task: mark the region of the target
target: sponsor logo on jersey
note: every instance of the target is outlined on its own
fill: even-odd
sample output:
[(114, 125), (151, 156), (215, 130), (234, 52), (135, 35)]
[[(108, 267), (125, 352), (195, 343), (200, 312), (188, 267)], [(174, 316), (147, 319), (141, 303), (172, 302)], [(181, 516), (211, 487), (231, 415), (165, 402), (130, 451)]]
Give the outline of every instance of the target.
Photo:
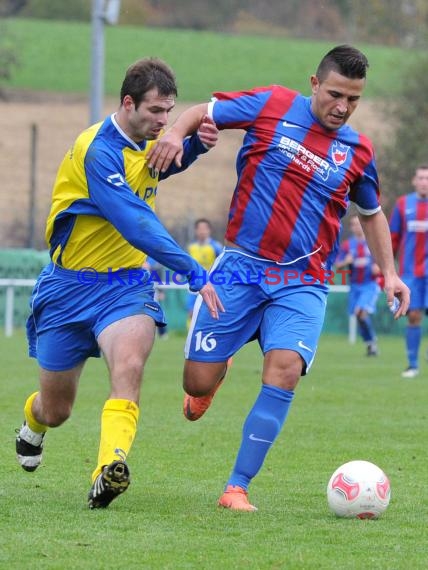
[(309, 173), (315, 173), (320, 176), (323, 181), (327, 180), (332, 172), (334, 173), (338, 171), (339, 166), (343, 165), (347, 160), (350, 147), (335, 140), (331, 148), (331, 158), (333, 165), (330, 162), (316, 154), (299, 142), (287, 136), (281, 136), (278, 146), (278, 150), (287, 157), (295, 164), (303, 170)]

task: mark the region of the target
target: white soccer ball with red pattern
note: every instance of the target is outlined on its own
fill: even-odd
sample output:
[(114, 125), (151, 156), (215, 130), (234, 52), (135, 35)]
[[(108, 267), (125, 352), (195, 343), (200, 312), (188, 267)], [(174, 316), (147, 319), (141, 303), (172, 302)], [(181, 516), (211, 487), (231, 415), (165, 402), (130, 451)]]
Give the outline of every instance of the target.
[(388, 478), (381, 468), (370, 462), (361, 460), (355, 460), (342, 465), (332, 474), (327, 487), (327, 498), (329, 507), (338, 517), (368, 519), (377, 519), (386, 509), (390, 501), (391, 492)]

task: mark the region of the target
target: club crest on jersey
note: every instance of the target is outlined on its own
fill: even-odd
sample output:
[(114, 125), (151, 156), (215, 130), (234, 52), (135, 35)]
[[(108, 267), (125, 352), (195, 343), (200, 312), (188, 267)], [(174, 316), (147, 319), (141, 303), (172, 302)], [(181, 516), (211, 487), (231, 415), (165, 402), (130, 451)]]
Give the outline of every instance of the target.
[(338, 141), (334, 141), (331, 152), (333, 161), (336, 167), (338, 167), (345, 163), (347, 159), (347, 155), (350, 147), (341, 143)]

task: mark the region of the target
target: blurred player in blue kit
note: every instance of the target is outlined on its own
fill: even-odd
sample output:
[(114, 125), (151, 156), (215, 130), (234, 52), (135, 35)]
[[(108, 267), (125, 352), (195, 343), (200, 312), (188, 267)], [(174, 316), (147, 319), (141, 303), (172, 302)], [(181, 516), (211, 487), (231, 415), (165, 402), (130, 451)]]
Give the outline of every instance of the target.
[(419, 352), (422, 336), (422, 323), (424, 312), (428, 315), (428, 164), (417, 166), (412, 181), (414, 192), (398, 197), (390, 219), (390, 227), (394, 253), (398, 259), (399, 273), (412, 292), (410, 307), (407, 315), (408, 323), (405, 334), (405, 341), (408, 364), (407, 368), (402, 372), (402, 377), (406, 379), (415, 378), (419, 373)]
[(349, 314), (356, 316), (359, 332), (367, 348), (366, 356), (378, 356), (378, 350), (376, 334), (371, 317), (376, 311), (376, 306), (380, 291), (377, 280), (379, 276), (379, 268), (374, 261), (364, 235), (361, 224), (357, 215), (353, 215), (348, 222), (352, 236), (341, 244), (335, 264), (336, 268), (350, 267), (350, 289), (348, 299), (348, 306)]
[(92, 484), (88, 497), (88, 508), (105, 508), (115, 498), (128, 488), (130, 477), (127, 457), (135, 437), (138, 422), (140, 390), (145, 363), (152, 349), (156, 325), (163, 326), (165, 321), (161, 306), (155, 301), (153, 282), (142, 267), (147, 255), (187, 277), (191, 290), (199, 291), (212, 317), (217, 318), (222, 306), (212, 285), (193, 281), (193, 276), (203, 271), (202, 267), (174, 241), (153, 212), (158, 181), (187, 168), (202, 153), (216, 144), (218, 132), (212, 121), (205, 116), (185, 139), (182, 157), (163, 172), (148, 167), (147, 154), (166, 127), (169, 113), (174, 108), (177, 89), (173, 72), (162, 60), (147, 58), (138, 61), (127, 70), (121, 89), (119, 110), (81, 133), (65, 156), (59, 168), (53, 191), (51, 208), (47, 222), (46, 235), (52, 261), (41, 273), (33, 291), (27, 329), (30, 356), (37, 358), (40, 367), (39, 390), (28, 397), (24, 409), (24, 422), (16, 438), (17, 459), (25, 471), (33, 471), (40, 465), (45, 434), (48, 428), (60, 426), (71, 414), (83, 366), (88, 357), (103, 355), (109, 371), (111, 390), (102, 412), (98, 462), (92, 474)]
[[(309, 98), (280, 84), (234, 92), (217, 92), (210, 103), (196, 105), (185, 111), (152, 150), (148, 158), (151, 165), (163, 171), (182, 153), (182, 139), (196, 128), (206, 113), (220, 129), (242, 129), (246, 131), (236, 162), (237, 181), (230, 207), (224, 250), (217, 259), (212, 270), (222, 272), (224, 280), (214, 286), (226, 310), (215, 322), (198, 299), (195, 305), (194, 316), (185, 347), (184, 386), (185, 392), (184, 409), (187, 420), (198, 420), (208, 407), (227, 369), (227, 360), (249, 341), (257, 339), (264, 356), (261, 390), (244, 423), (241, 443), (234, 466), (218, 503), (222, 507), (238, 511), (253, 511), (257, 508), (248, 500), (248, 487), (262, 466), (268, 452), (278, 436), (287, 417), (300, 376), (308, 372), (313, 362), (324, 319), (328, 288), (324, 282), (301, 279), (303, 272), (312, 272), (315, 276), (330, 269), (336, 257), (341, 223), (350, 201), (355, 203), (370, 249), (385, 278), (385, 289), (388, 304), (392, 305), (395, 293), (401, 303), (395, 317), (405, 314), (409, 303), (409, 290), (396, 274), (388, 224), (379, 202), (378, 178), (371, 141), (345, 124), (358, 105), (365, 85), (367, 59), (359, 50), (347, 45), (336, 47), (324, 56), (310, 82), (312, 94)], [(244, 282), (228, 285), (228, 277), (234, 273), (263, 275), (272, 267), (295, 272), (296, 279), (274, 285), (264, 280), (257, 284)]]

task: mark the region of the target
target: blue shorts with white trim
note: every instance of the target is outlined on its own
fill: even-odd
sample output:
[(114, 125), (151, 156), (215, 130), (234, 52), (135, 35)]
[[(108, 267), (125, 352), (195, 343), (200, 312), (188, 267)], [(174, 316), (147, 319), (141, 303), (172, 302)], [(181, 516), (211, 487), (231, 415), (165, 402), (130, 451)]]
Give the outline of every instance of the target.
[(37, 280), (30, 301), (31, 313), (27, 321), (27, 335), (29, 347), (29, 355), (37, 359), (40, 366), (46, 370), (58, 371), (71, 369), (91, 356), (100, 357), (97, 337), (107, 326), (121, 319), (134, 315), (145, 314), (151, 316), (158, 326), (166, 326), (166, 321), (161, 307), (154, 299), (154, 287), (152, 282), (146, 283), (144, 272), (140, 272), (139, 278), (135, 278), (138, 270), (127, 270), (134, 273), (131, 279), (123, 279), (119, 275), (91, 272), (93, 279), (83, 280), (81, 272), (64, 269), (51, 263), (43, 269)]
[[(284, 268), (268, 260), (258, 259), (244, 254), (239, 250), (226, 249), (219, 257), (210, 272), (210, 280), (213, 284), (225, 309), (225, 313), (220, 313), (218, 320), (212, 318), (201, 298), (197, 298), (185, 348), (185, 357), (191, 360), (205, 362), (223, 362), (238, 351), (245, 343), (257, 339), (264, 354), (270, 350), (279, 349), (293, 350), (300, 354), (305, 364), (303, 374), (308, 371), (314, 359), (325, 315), (328, 287), (321, 283), (315, 283), (299, 272), (289, 267)], [(275, 275), (276, 279), (271, 279), (269, 275)]]

